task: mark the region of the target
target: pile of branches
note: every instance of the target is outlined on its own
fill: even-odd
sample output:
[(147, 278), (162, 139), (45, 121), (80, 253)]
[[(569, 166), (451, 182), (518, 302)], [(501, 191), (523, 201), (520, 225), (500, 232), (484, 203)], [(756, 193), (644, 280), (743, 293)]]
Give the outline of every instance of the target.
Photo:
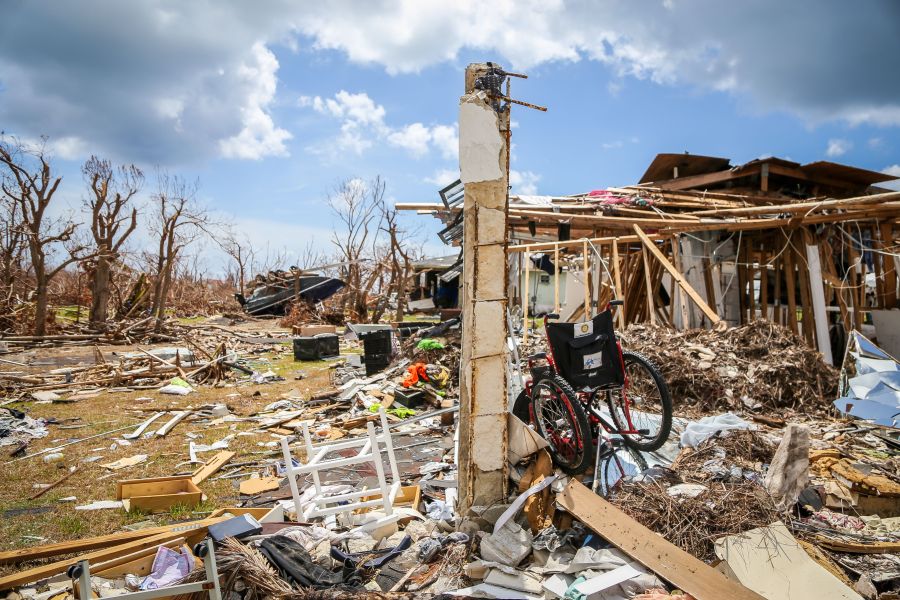
[(787, 409), (822, 414), (830, 409), (830, 400), (837, 396), (838, 371), (821, 360), (821, 355), (784, 327), (764, 320), (758, 320), (746, 325), (721, 332), (702, 329), (675, 331), (664, 327), (644, 324), (633, 325), (621, 335), (623, 348), (644, 353), (661, 369), (676, 403), (682, 406), (692, 405), (701, 410), (761, 409), (768, 410)]
[(769, 496), (762, 487), (749, 481), (733, 483), (713, 483), (697, 497), (673, 497), (668, 494), (665, 486), (656, 481), (623, 483), (615, 493), (612, 501), (628, 515), (682, 549), (702, 560), (709, 561), (714, 559), (714, 541), (724, 536), (739, 534), (754, 528), (767, 526), (778, 520), (778, 514)]
[(314, 307), (309, 302), (302, 300), (291, 302), (289, 308), (279, 322), (280, 326), (288, 328), (304, 325), (318, 323), (323, 321)]
[[(780, 518), (768, 493), (762, 485), (761, 468), (771, 461), (776, 448), (757, 431), (740, 431), (707, 440), (696, 449), (685, 448), (664, 475), (645, 481), (624, 481), (614, 492), (612, 501), (627, 514), (681, 548), (702, 560), (714, 560), (714, 541), (724, 536), (738, 534), (757, 527), (766, 527)], [(706, 486), (706, 490), (695, 497), (669, 495), (667, 489), (677, 483), (691, 483)]]

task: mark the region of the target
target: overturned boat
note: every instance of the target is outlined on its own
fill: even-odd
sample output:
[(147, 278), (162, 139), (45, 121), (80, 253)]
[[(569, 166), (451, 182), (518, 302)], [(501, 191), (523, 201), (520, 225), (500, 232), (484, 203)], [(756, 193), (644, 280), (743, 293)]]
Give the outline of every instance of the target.
[(245, 312), (252, 315), (284, 315), (291, 302), (296, 299), (301, 299), (312, 304), (325, 300), (345, 286), (344, 282), (338, 279), (316, 274), (278, 273), (266, 279), (259, 277), (257, 286), (251, 292), (249, 298), (245, 298), (242, 294), (235, 294), (235, 298), (242, 306)]

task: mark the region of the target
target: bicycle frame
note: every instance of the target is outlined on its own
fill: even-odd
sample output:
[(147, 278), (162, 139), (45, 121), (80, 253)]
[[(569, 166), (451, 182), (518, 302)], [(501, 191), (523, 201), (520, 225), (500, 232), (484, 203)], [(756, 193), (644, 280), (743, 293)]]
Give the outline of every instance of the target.
[[(588, 416), (595, 427), (599, 424), (607, 434), (616, 434), (620, 435), (637, 434), (641, 433), (633, 424), (630, 411), (631, 404), (626, 391), (630, 382), (625, 366), (620, 340), (616, 336), (616, 347), (619, 355), (620, 363), (623, 372), (624, 384), (619, 388), (614, 388), (599, 389), (588, 392), (576, 390), (577, 399), (587, 410)], [(609, 393), (614, 389), (618, 389), (623, 396), (623, 412), (628, 428), (620, 429), (612, 423), (605, 419), (603, 415), (594, 405), (593, 398), (599, 393), (604, 392)], [(545, 314), (543, 318), (544, 333), (547, 340), (549, 351), (546, 356), (549, 368), (554, 373), (559, 373), (554, 353), (547, 334), (547, 326), (549, 322), (549, 315)], [(533, 374), (525, 385), (527, 394), (531, 396), (534, 379)], [(606, 310), (614, 311), (617, 304), (609, 301)], [(529, 372), (533, 373), (533, 361), (529, 357)]]

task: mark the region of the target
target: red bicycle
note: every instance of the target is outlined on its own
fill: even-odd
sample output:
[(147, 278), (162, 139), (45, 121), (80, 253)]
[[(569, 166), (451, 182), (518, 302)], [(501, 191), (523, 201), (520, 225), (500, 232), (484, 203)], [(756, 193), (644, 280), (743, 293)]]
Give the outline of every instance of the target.
[(648, 358), (637, 352), (623, 351), (613, 328), (613, 310), (624, 302), (615, 299), (598, 315), (583, 323), (551, 323), (551, 319), (559, 319), (557, 314), (544, 315), (544, 326), (550, 352), (536, 353), (528, 358), (530, 377), (514, 406), (513, 413), (524, 421), (532, 423), (540, 435), (548, 441), (550, 453), (557, 465), (569, 475), (585, 472), (596, 447), (596, 464), (598, 468), (603, 458), (615, 458), (617, 440), (610, 442), (610, 435), (619, 435), (625, 446), (632, 450), (640, 467), (647, 465), (638, 452), (656, 450), (666, 442), (672, 427), (672, 402), (668, 387), (658, 369)]

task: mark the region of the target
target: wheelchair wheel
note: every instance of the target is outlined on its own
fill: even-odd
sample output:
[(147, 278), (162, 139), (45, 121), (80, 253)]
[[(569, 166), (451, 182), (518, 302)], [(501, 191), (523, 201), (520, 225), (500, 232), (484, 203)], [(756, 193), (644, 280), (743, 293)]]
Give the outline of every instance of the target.
[(550, 444), (548, 450), (557, 466), (566, 473), (571, 475), (583, 473), (593, 458), (593, 444), (590, 425), (584, 410), (576, 394), (569, 384), (557, 374), (540, 380), (532, 387), (531, 402), (537, 432)]
[(513, 406), (512, 414), (527, 424), (532, 424), (531, 407), (531, 399), (528, 394), (527, 390), (523, 389), (518, 396)]
[(600, 465), (596, 471), (598, 480), (593, 487), (594, 491), (604, 497), (608, 497), (624, 479), (632, 477), (646, 470), (648, 465), (641, 452), (623, 443), (617, 441), (613, 446), (599, 456)]
[(669, 389), (658, 369), (648, 358), (637, 352), (623, 352), (626, 382), (622, 390), (608, 393), (607, 398), (613, 422), (620, 431), (636, 431), (636, 433), (621, 433), (623, 441), (632, 448), (642, 451), (652, 451), (661, 447), (667, 440), (671, 432), (673, 411)]

